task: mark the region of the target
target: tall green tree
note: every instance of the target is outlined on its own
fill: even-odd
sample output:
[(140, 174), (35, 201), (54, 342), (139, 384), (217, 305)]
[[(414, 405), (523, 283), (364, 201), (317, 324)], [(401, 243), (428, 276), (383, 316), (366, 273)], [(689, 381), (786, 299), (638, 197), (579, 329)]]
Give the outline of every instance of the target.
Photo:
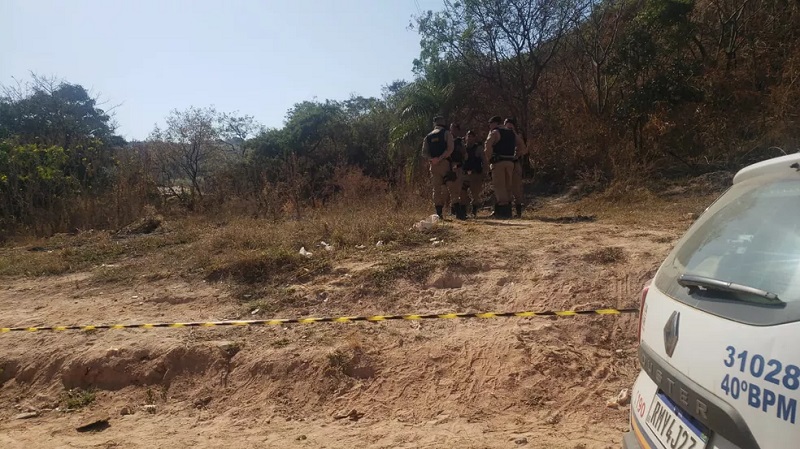
[(698, 75), (702, 69), (700, 58), (693, 58), (691, 48), (696, 45), (696, 28), (690, 17), (695, 5), (694, 0), (647, 0), (642, 3), (633, 19), (629, 22), (609, 63), (609, 72), (619, 78), (620, 99), (615, 112), (616, 117), (629, 128), (635, 148), (641, 157), (652, 157), (652, 149), (645, 145), (644, 127), (652, 116), (659, 112), (669, 113), (680, 105), (702, 100), (702, 92), (696, 85)]
[(417, 174), (422, 137), (430, 131), (433, 117), (442, 116), (452, 122), (461, 122), (466, 118), (464, 112), (470, 101), (469, 82), (462, 69), (452, 62), (439, 60), (428, 62), (424, 67), (420, 66), (416, 80), (398, 87), (393, 93), (392, 99), (388, 101), (394, 108), (395, 119), (390, 132), (393, 159), (403, 168), (407, 182)]
[[(83, 216), (71, 206), (76, 198), (81, 198), (83, 206), (90, 208), (102, 201), (102, 196), (112, 191), (117, 171), (116, 153), (126, 142), (114, 133), (114, 125), (108, 112), (101, 108), (99, 101), (82, 86), (51, 78), (40, 77), (34, 74), (30, 81), (0, 87), (0, 188), (0, 228), (5, 230), (26, 229), (41, 234), (62, 230), (79, 222), (86, 225), (96, 218)], [(98, 222), (109, 217), (97, 218)]]
[(10, 139), (20, 144), (33, 144), (45, 147), (61, 147), (68, 157), (64, 169), (67, 175), (74, 177), (86, 188), (100, 188), (110, 182), (107, 176), (114, 164), (113, 150), (125, 144), (123, 139), (114, 134), (115, 128), (110, 116), (98, 103), (83, 86), (49, 78), (41, 77), (34, 74), (31, 81), (12, 86), (3, 86), (0, 98), (0, 139)]
[(47, 147), (35, 144), (16, 144), (7, 139), (0, 141), (0, 235), (12, 230), (23, 228), (33, 229), (37, 233), (48, 232), (66, 222), (68, 202), (78, 190), (79, 186), (75, 179), (65, 174), (65, 168), (68, 162), (68, 156), (63, 148), (54, 146)]
[(524, 137), (531, 134), (531, 104), (541, 76), (562, 45), (563, 36), (579, 18), (585, 6), (582, 0), (467, 0), (457, 1), (445, 0), (443, 11), (435, 12), (430, 11), (416, 18), (416, 27), (421, 37), (421, 55), (416, 64), (421, 67), (443, 60), (456, 61), (470, 73), (491, 85), (512, 114), (518, 118)]

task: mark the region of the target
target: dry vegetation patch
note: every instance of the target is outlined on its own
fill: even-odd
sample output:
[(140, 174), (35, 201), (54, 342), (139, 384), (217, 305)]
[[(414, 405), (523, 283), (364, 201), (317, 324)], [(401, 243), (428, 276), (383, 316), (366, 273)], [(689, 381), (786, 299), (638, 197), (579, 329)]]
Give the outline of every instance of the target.
[[(107, 283), (128, 280), (138, 276), (162, 278), (170, 275), (197, 276), (213, 281), (229, 280), (237, 282), (275, 284), (306, 281), (329, 272), (333, 263), (357, 252), (383, 250), (395, 251), (429, 244), (430, 238), (450, 238), (453, 234), (446, 225), (426, 232), (413, 231), (410, 225), (426, 215), (421, 204), (398, 209), (379, 198), (358, 204), (339, 204), (311, 212), (300, 220), (273, 220), (236, 216), (222, 220), (212, 217), (159, 217), (155, 226), (153, 220), (146, 220), (148, 234), (129, 231), (141, 227), (139, 222), (125, 229), (123, 233), (90, 230), (73, 235), (59, 234), (49, 238), (25, 242), (11, 242), (0, 250), (0, 276), (42, 276), (94, 270), (96, 281)], [(312, 253), (311, 257), (300, 256), (301, 247)], [(321, 241), (330, 246), (331, 251), (326, 250)]]
[(259, 283), (268, 284), (281, 284), (289, 282), (304, 282), (316, 276), (330, 272), (331, 268), (330, 262), (321, 258), (310, 258), (302, 256), (298, 253), (279, 248), (271, 251), (267, 250), (256, 254), (248, 254), (226, 253), (226, 257), (217, 259), (210, 264), (209, 273), (205, 278), (211, 281), (229, 280), (240, 283), (251, 284)]
[(603, 247), (590, 251), (583, 256), (583, 260), (591, 263), (606, 264), (611, 264), (623, 262), (628, 258), (623, 248), (619, 247)]
[[(542, 431), (543, 444), (557, 448), (549, 433), (578, 428), (605, 429), (598, 449), (616, 444), (628, 410), (607, 408), (606, 400), (629, 388), (636, 372), (635, 315), (619, 317), (552, 319), (390, 321), (377, 323), (322, 323), (302, 325), (136, 330), (61, 334), (21, 333), (7, 343), (0, 361), (3, 401), (39, 410), (53, 402), (76, 411), (68, 415), (43, 414), (38, 418), (49, 433), (69, 417), (92, 413), (109, 413), (111, 426), (127, 438), (135, 431), (122, 426), (156, 414), (160, 425), (183, 432), (180, 420), (209, 416), (212, 424), (227, 416), (240, 425), (264, 430), (277, 438), (287, 433), (273, 424), (296, 422), (310, 441), (322, 441), (317, 419), (335, 436), (345, 431), (335, 426), (358, 421), (364, 430), (392, 434), (382, 426), (395, 420), (427, 426), (410, 432), (415, 436), (439, 431), (438, 422), (453, 422), (458, 430), (492, 424), (496, 442), (508, 442), (507, 435), (521, 425)], [(566, 310), (635, 304), (640, 285), (669, 245), (650, 225), (619, 225), (608, 209), (593, 222), (517, 220), (502, 227), (492, 220), (448, 221), (428, 233), (410, 230), (412, 224), (427, 215), (426, 210), (406, 210), (387, 217), (337, 209), (307, 215), (301, 220), (274, 221), (237, 216), (224, 218), (167, 217), (156, 232), (118, 238), (97, 232), (59, 237), (1, 249), (31, 263), (81, 261), (90, 271), (51, 278), (9, 278), (0, 307), (1, 323), (124, 322), (237, 320), (263, 317), (346, 316), (447, 311)], [(574, 216), (569, 207), (586, 207), (599, 199), (588, 197), (581, 202), (539, 207), (537, 215), (554, 217)], [(651, 217), (677, 229), (690, 223), (663, 213)], [(18, 413), (12, 405), (0, 411), (0, 418)], [(133, 421), (118, 411), (123, 407), (134, 414)], [(314, 253), (311, 257), (300, 256), (300, 246)], [(330, 252), (319, 245), (322, 240), (334, 247)], [(49, 401), (28, 393), (43, 391)], [(34, 244), (48, 250), (27, 251)]]

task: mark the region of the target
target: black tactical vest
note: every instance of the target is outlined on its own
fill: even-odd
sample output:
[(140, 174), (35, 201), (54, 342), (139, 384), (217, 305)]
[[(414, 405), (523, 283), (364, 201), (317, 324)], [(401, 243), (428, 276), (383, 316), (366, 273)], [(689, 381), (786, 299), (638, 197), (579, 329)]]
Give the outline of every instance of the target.
[(464, 143), (463, 138), (454, 138), (454, 149), (449, 158), (452, 163), (459, 164), (463, 164), (464, 160)]
[(498, 156), (509, 158), (515, 156), (516, 138), (516, 134), (511, 130), (504, 128), (496, 128), (500, 135), (500, 140), (493, 146), (493, 153)]
[(446, 129), (437, 127), (437, 128), (426, 136), (426, 140), (428, 144), (428, 149), (430, 157), (440, 157), (447, 151), (447, 142), (446, 133), (448, 132)]
[(466, 152), (467, 156), (466, 161), (464, 164), (464, 170), (471, 171), (477, 173), (481, 173), (482, 171), (483, 156), (480, 153), (481, 145), (478, 143), (474, 143), (466, 148)]

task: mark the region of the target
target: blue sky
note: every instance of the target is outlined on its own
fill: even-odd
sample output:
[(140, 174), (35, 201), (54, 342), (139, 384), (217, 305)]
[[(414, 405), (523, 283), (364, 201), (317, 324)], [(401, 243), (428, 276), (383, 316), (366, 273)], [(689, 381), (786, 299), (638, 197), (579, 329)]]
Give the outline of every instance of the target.
[(381, 87), (397, 79), (411, 79), (412, 60), (419, 55), (419, 37), (407, 27), (417, 10), (439, 9), (442, 0), (298, 0), (282, 2), (269, 0), (0, 0), (0, 84), (13, 84), (13, 78), (27, 80), (29, 72), (58, 77), (82, 85), (117, 107), (115, 113), (119, 133), (129, 139), (143, 139), (174, 108), (215, 106), (218, 110), (252, 115), (269, 128), (282, 126), (286, 111), (299, 101), (314, 99), (346, 99), (352, 93), (367, 96), (380, 95)]

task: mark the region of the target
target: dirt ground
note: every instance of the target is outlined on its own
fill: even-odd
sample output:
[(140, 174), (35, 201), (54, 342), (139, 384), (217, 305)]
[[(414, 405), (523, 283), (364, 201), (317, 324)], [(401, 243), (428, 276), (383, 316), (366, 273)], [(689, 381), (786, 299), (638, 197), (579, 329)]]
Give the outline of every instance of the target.
[[(636, 314), (622, 316), (559, 318), (515, 318), (294, 325), (275, 327), (125, 330), (55, 333), (8, 333), (0, 335), (0, 448), (214, 448), (218, 447), (359, 448), (618, 448), (627, 424), (628, 406), (608, 406), (607, 401), (632, 385), (636, 372)], [(438, 244), (393, 252), (397, 259), (454, 254), (470, 262), (435, 267), (422, 281), (391, 279), (365, 291), (360, 283), (387, 255), (372, 243), (365, 250), (337, 260), (332, 271), (293, 287), (304, 300), (279, 304), (267, 316), (292, 317), (471, 311), (556, 310), (638, 306), (639, 290), (691, 221), (672, 209), (637, 223), (602, 217), (595, 220), (568, 219), (571, 211), (551, 205), (520, 220), (501, 222), (484, 219), (445, 223), (454, 237)], [(142, 278), (120, 282), (101, 281), (90, 270), (57, 276), (4, 278), (0, 287), (0, 326), (220, 320), (268, 317), (242, 308), (241, 289), (189, 277)], [(65, 391), (94, 391), (92, 403), (65, 412)], [(76, 432), (78, 426), (107, 417), (109, 427), (93, 432)], [(142, 262), (132, 257), (117, 263), (122, 268)], [(21, 419), (25, 412), (36, 412), (37, 416)]]

